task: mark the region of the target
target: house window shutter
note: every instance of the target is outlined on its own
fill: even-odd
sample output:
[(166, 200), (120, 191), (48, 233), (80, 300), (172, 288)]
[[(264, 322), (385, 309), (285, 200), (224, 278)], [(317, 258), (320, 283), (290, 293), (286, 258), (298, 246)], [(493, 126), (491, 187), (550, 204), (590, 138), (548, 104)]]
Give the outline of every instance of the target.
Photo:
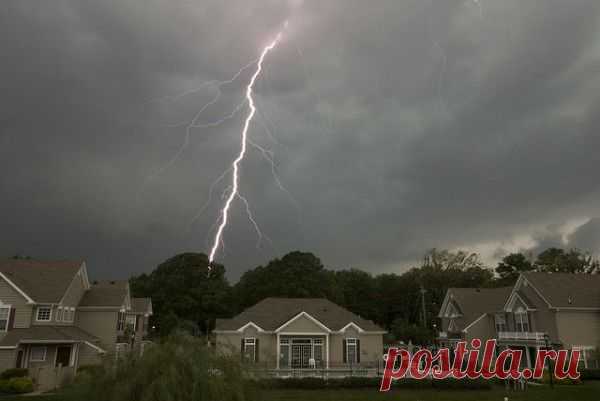
[(255, 354), (254, 362), (259, 362), (259, 340), (257, 337), (255, 340), (255, 351), (254, 356)]
[(15, 314), (16, 311), (15, 308), (11, 308), (10, 312), (8, 325), (8, 329), (12, 329), (14, 328)]
[(356, 362), (359, 363), (360, 363), (360, 353), (361, 355), (360, 341), (358, 338), (356, 341)]
[(347, 363), (347, 347), (346, 340), (344, 339), (342, 344), (343, 346), (342, 354), (343, 356), (343, 363)]

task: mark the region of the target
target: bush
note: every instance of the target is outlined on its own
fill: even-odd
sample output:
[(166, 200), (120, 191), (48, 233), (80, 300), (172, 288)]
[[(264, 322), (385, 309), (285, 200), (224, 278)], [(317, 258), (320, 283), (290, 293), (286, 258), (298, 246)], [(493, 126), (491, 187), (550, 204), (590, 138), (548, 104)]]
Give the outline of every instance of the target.
[(581, 371), (581, 379), (584, 380), (600, 380), (600, 369), (585, 369)]
[[(356, 388), (380, 388), (381, 378), (377, 377), (352, 377), (325, 379), (317, 377), (308, 377), (306, 378), (277, 378), (260, 380), (258, 384), (262, 388), (293, 389), (315, 389)], [(471, 380), (467, 379), (459, 380), (454, 379), (432, 380), (401, 379), (393, 382), (393, 387), (398, 388), (423, 389), (427, 388), (444, 389), (457, 389), (486, 390), (491, 389), (491, 384), (485, 380)]]
[(125, 357), (115, 360), (114, 356), (107, 356), (99, 368), (86, 368), (81, 378), (65, 392), (73, 399), (91, 401), (183, 401), (194, 400), (251, 401), (257, 399), (256, 391), (251, 382), (244, 377), (245, 371), (242, 367), (238, 355), (227, 356), (216, 353), (215, 349), (206, 347), (203, 340), (185, 334), (177, 334), (146, 350), (141, 358), (132, 353)]
[[(581, 384), (581, 378), (579, 379), (574, 380), (569, 378), (567, 378), (560, 380), (555, 377), (552, 378), (554, 384), (563, 385), (572, 385)], [(549, 384), (550, 382), (550, 374), (548, 370), (545, 370), (542, 377), (541, 382), (544, 384)]]
[(33, 382), (31, 378), (25, 377), (15, 377), (8, 379), (0, 379), (0, 393), (11, 394), (19, 394), (28, 393), (33, 391)]
[(3, 371), (0, 375), (0, 379), (4, 379), (7, 380), (12, 378), (25, 377), (28, 375), (28, 369), (24, 368), (11, 368), (13, 369), (8, 369)]

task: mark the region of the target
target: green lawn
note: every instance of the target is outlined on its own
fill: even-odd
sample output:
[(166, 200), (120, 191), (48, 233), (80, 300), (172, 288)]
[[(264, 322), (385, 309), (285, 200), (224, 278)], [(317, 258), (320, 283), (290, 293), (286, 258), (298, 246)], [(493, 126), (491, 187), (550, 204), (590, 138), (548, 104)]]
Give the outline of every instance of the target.
[[(404, 389), (381, 394), (375, 389), (347, 389), (325, 390), (270, 390), (263, 392), (262, 401), (385, 401), (502, 401), (506, 395), (510, 401), (595, 401), (600, 400), (600, 382), (596, 381), (574, 386), (556, 386), (553, 390), (547, 386), (539, 387), (531, 387), (525, 392), (512, 392), (507, 393), (499, 387), (486, 391), (462, 390), (418, 390)], [(62, 401), (60, 394), (51, 395), (10, 397), (0, 397), (0, 401)]]
[(525, 392), (512, 392), (507, 393), (500, 387), (485, 391), (463, 390), (419, 390), (403, 389), (386, 393), (380, 393), (375, 389), (364, 389), (358, 390), (354, 389), (324, 390), (273, 390), (265, 392), (263, 401), (385, 401), (492, 401), (502, 401), (506, 395), (510, 401), (600, 401), (600, 382), (590, 382), (582, 385), (572, 386), (557, 386), (553, 389), (546, 386), (538, 387), (531, 387)]

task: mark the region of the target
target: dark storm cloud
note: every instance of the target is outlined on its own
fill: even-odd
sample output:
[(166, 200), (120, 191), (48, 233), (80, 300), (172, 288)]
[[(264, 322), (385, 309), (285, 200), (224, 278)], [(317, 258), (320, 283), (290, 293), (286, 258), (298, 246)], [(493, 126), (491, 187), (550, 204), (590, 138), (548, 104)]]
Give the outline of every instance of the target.
[[(331, 267), (359, 266), (374, 272), (403, 269), (429, 248), (521, 249), (524, 236), (541, 244), (539, 235), (546, 227), (598, 215), (599, 188), (596, 180), (600, 143), (598, 94), (600, 55), (598, 21), (598, 1), (480, 1), (481, 8), (473, 1), (205, 1), (153, 1), (144, 2), (12, 1), (0, 13), (0, 88), (3, 95), (0, 107), (0, 206), (3, 212), (2, 254), (21, 253), (50, 258), (85, 258), (94, 274), (115, 277), (149, 270), (165, 258), (183, 250), (206, 251), (226, 181), (216, 186), (212, 202), (196, 220), (191, 221), (205, 202), (211, 183), (225, 170), (237, 151), (243, 112), (217, 128), (196, 129), (180, 158), (163, 170), (184, 142), (185, 126), (169, 127), (189, 120), (217, 92), (210, 86), (179, 99), (168, 98), (214, 79), (227, 79), (256, 56), (261, 46), (289, 19), (290, 25), (280, 46), (270, 54), (256, 92), (260, 113), (250, 133), (254, 141), (276, 152), (277, 172), (294, 199), (276, 186), (269, 166), (253, 148), (244, 164), (242, 189), (267, 237), (256, 250), (256, 236), (240, 204), (236, 204), (220, 258), (234, 279), (243, 271), (291, 249), (312, 250)], [(241, 100), (250, 71), (246, 71), (198, 121), (203, 124), (228, 114)], [(585, 247), (600, 247), (589, 222), (569, 237)]]

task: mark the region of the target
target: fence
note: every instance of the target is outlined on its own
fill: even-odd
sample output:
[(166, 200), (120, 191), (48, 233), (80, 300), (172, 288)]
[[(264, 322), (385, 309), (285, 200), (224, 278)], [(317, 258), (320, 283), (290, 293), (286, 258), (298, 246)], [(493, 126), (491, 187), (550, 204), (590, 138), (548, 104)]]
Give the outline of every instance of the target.
[(53, 390), (73, 381), (75, 376), (75, 367), (61, 367), (63, 366), (55, 367), (47, 366), (45, 367), (38, 367), (30, 369), (29, 373), (34, 382), (36, 392), (37, 391), (46, 391)]

